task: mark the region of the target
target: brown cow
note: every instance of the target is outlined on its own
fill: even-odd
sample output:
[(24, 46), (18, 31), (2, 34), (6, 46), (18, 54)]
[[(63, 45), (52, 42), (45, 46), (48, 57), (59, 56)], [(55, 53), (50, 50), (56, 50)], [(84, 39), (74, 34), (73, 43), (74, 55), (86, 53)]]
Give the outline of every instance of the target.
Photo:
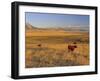
[(39, 44), (36, 46), (40, 47), (43, 45)]
[(75, 49), (76, 48), (78, 47), (75, 45), (68, 45), (68, 52), (73, 52)]

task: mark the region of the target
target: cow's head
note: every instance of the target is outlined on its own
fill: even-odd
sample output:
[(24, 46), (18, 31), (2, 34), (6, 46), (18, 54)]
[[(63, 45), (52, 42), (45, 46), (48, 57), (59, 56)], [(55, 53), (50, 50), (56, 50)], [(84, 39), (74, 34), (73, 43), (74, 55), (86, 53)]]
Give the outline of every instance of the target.
[(74, 47), (75, 48), (77, 48), (76, 44)]

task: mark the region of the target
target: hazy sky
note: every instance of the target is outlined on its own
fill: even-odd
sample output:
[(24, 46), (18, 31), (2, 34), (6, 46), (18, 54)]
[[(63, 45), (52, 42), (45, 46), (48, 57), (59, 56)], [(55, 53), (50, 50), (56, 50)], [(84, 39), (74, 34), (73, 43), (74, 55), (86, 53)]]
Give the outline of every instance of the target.
[(40, 28), (45, 27), (61, 27), (74, 26), (89, 27), (89, 16), (87, 15), (79, 15), (65, 14), (58, 14), (44, 13), (38, 13), (30, 12), (26, 12), (25, 15), (26, 19), (26, 23), (30, 23), (32, 25), (38, 27), (42, 27)]

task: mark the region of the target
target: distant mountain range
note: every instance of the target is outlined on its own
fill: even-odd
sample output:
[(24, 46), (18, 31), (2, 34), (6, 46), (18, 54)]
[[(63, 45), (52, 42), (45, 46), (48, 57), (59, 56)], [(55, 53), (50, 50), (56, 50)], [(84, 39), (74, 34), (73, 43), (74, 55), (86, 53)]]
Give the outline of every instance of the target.
[(89, 27), (78, 27), (80, 26), (76, 27), (78, 26), (73, 27), (75, 26), (71, 27), (60, 27), (52, 28), (54, 27), (42, 28), (37, 27), (30, 25), (32, 24), (27, 23), (25, 26), (26, 30), (38, 29), (39, 30), (58, 30), (71, 31), (89, 31)]
[(27, 30), (34, 29), (38, 29), (38, 28), (31, 25), (32, 24), (27, 23), (25, 26), (25, 27)]

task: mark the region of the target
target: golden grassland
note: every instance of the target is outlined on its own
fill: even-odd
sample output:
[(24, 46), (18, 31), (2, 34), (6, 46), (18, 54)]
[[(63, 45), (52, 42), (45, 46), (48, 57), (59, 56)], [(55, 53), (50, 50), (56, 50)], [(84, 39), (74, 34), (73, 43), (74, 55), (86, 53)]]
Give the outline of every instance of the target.
[[(88, 65), (89, 63), (89, 34), (88, 32), (78, 31), (72, 31), (56, 30), (26, 30), (26, 45), (25, 62), (25, 66), (26, 68), (43, 67), (48, 67), (65, 66), (73, 66)], [(75, 42), (76, 42), (77, 47), (74, 51), (70, 52), (68, 52), (68, 45), (72, 45), (74, 41)], [(40, 44), (42, 46), (37, 46)]]

